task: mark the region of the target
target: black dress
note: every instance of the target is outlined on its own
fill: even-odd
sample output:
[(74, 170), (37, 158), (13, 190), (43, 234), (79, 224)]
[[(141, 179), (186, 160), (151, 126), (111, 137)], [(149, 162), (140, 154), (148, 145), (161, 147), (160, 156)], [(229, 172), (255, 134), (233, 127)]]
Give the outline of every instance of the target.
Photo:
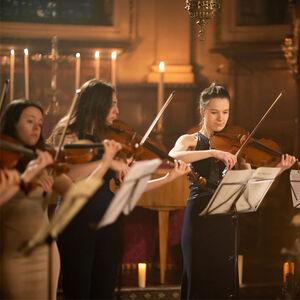
[[(92, 228), (91, 224), (97, 224), (103, 216), (111, 201), (114, 195), (109, 188), (109, 181), (113, 178), (114, 172), (110, 169), (104, 176), (104, 183), (100, 189), (93, 195), (82, 209), (74, 218), (58, 238), (58, 245), (60, 254), (63, 279), (63, 291), (66, 299), (113, 299), (120, 253), (120, 230), (118, 221), (97, 231)], [(101, 158), (95, 157), (94, 160)]]
[[(183, 268), (183, 274), (181, 292), (181, 299), (224, 299), (236, 297), (238, 288), (235, 284), (235, 281), (238, 286), (238, 281), (234, 279), (234, 225), (232, 216), (228, 215), (199, 216), (198, 214), (205, 208), (218, 185), (222, 177), (222, 173), (224, 166), (223, 162), (218, 162), (213, 158), (209, 158), (192, 163), (192, 169), (202, 176), (206, 178), (208, 183), (204, 188), (198, 188), (194, 183), (190, 182), (190, 193), (185, 212), (182, 234)], [(198, 134), (196, 150), (207, 150), (210, 148), (209, 139), (199, 132)]]

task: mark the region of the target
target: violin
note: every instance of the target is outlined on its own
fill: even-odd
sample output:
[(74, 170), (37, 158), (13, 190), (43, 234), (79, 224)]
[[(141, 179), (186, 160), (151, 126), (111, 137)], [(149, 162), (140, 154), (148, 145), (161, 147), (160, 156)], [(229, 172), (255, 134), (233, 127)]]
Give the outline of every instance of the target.
[[(175, 159), (167, 154), (165, 147), (160, 145), (156, 146), (158, 143), (149, 139), (146, 140), (142, 146), (140, 146), (141, 137), (129, 126), (125, 123), (119, 120), (115, 120), (112, 126), (110, 126), (107, 132), (107, 138), (112, 139), (116, 141), (122, 143), (123, 147), (120, 151), (125, 153), (129, 157), (133, 157), (137, 160), (148, 159), (152, 159), (158, 156), (159, 157), (167, 160), (174, 163)], [(206, 181), (204, 177), (199, 177), (195, 172), (191, 171), (187, 174), (190, 178), (197, 186), (202, 187), (206, 185)]]
[[(210, 144), (212, 149), (216, 149), (228, 152), (235, 154), (243, 158), (250, 164), (255, 167), (268, 166), (274, 166), (281, 161), (282, 153), (278, 144), (271, 140), (265, 139), (264, 138), (258, 139), (254, 138), (250, 138), (247, 144), (242, 149), (241, 147), (248, 137), (249, 133), (246, 129), (236, 126), (228, 126), (223, 130), (219, 132), (215, 132), (214, 134), (210, 139)], [(241, 151), (238, 154), (238, 152), (241, 148)]]
[[(77, 164), (89, 162), (97, 152), (97, 149), (103, 149), (103, 145), (100, 143), (95, 143), (93, 144), (68, 144), (63, 147), (58, 157), (57, 161), (53, 163), (50, 167), (53, 167), (56, 174), (66, 173), (69, 171), (68, 164)], [(6, 168), (10, 169), (16, 166), (19, 160), (22, 160), (25, 166), (31, 160), (37, 158), (37, 155), (34, 151), (23, 146), (17, 141), (11, 137), (2, 135), (0, 138), (0, 168)], [(46, 145), (42, 150), (49, 152), (53, 156), (59, 150)]]

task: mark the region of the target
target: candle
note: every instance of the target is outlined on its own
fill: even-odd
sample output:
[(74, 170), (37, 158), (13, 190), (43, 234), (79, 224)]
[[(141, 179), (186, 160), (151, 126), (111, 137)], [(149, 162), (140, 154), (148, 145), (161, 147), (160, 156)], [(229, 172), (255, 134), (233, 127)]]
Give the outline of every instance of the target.
[(286, 283), (286, 277), (289, 272), (289, 263), (287, 262), (285, 262), (283, 266), (283, 282)]
[(95, 53), (95, 77), (98, 81), (100, 77), (100, 53), (101, 52), (97, 51)]
[(238, 273), (239, 281), (239, 285), (242, 286), (243, 282), (243, 255), (238, 255)]
[[(160, 111), (163, 105), (164, 93), (164, 77), (165, 65), (163, 61), (159, 63), (159, 73), (158, 90), (158, 95), (157, 112), (159, 112)], [(162, 127), (163, 118), (161, 117), (158, 122), (158, 125), (157, 125), (159, 133), (161, 131)]]
[(294, 275), (295, 273), (295, 267), (294, 262), (291, 262), (290, 265), (290, 273)]
[(144, 288), (146, 285), (146, 263), (139, 263), (138, 266), (138, 286), (142, 288)]
[(76, 53), (76, 57), (75, 72), (75, 90), (79, 89), (80, 83), (80, 62), (81, 64), (80, 57), (80, 53)]
[(111, 54), (111, 81), (115, 88), (116, 88), (116, 64), (117, 52), (115, 51), (114, 50)]
[(25, 86), (25, 99), (29, 100), (29, 61), (28, 48), (24, 49), (24, 70)]
[(15, 62), (15, 52), (13, 48), (10, 52), (10, 101), (12, 101), (14, 97), (14, 78)]
[(294, 275), (295, 267), (294, 262), (285, 262), (283, 266), (283, 282), (286, 283), (287, 281), (287, 275)]

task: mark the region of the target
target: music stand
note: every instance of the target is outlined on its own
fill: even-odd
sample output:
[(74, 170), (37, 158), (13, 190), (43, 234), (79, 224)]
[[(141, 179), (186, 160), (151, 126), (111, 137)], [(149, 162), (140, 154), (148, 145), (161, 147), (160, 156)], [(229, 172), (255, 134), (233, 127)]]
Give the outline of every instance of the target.
[[(234, 272), (233, 277), (234, 287), (237, 287), (238, 254), (238, 213), (244, 213), (256, 211), (264, 197), (280, 170), (280, 168), (261, 167), (256, 169), (244, 170), (228, 171), (216, 190), (205, 209), (198, 216), (206, 216), (218, 214), (223, 215), (232, 215), (234, 226)], [(237, 289), (234, 296), (237, 296)]]
[(300, 208), (300, 174), (295, 170), (291, 170), (290, 175), (291, 195), (292, 193), (293, 206), (296, 208)]
[(144, 191), (149, 180), (152, 174), (161, 163), (162, 161), (159, 159), (155, 159), (151, 160), (143, 161), (136, 162), (130, 170), (120, 188), (111, 202), (104, 215), (96, 226), (96, 229), (99, 229), (110, 224), (114, 223), (122, 212), (127, 215), (132, 211), (140, 197)]

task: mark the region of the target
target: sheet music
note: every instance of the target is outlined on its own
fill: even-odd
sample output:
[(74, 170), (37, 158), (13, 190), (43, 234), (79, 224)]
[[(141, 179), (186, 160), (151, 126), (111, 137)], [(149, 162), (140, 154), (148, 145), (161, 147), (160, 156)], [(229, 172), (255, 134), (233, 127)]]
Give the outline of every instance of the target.
[(300, 174), (295, 170), (291, 170), (290, 175), (291, 192), (292, 196), (293, 206), (297, 208), (300, 208)]
[(236, 208), (238, 212), (256, 211), (260, 203), (280, 170), (280, 168), (274, 168), (262, 167), (255, 170), (253, 169), (228, 171), (215, 192), (206, 208), (204, 209), (200, 215), (213, 214), (223, 214), (229, 212), (234, 202), (236, 201)]
[(123, 212), (128, 215), (132, 211), (140, 197), (144, 191), (149, 180), (152, 174), (161, 163), (161, 159), (154, 159), (152, 160), (142, 161), (136, 162), (130, 170), (120, 188), (111, 202), (105, 214), (98, 224), (97, 229), (105, 226), (115, 222), (119, 215)]
[(280, 168), (262, 167), (252, 170), (253, 172), (250, 179), (248, 181), (247, 187), (244, 192), (236, 203), (236, 207), (237, 211), (241, 212), (245, 212), (256, 211), (258, 207), (263, 199), (280, 170)]

